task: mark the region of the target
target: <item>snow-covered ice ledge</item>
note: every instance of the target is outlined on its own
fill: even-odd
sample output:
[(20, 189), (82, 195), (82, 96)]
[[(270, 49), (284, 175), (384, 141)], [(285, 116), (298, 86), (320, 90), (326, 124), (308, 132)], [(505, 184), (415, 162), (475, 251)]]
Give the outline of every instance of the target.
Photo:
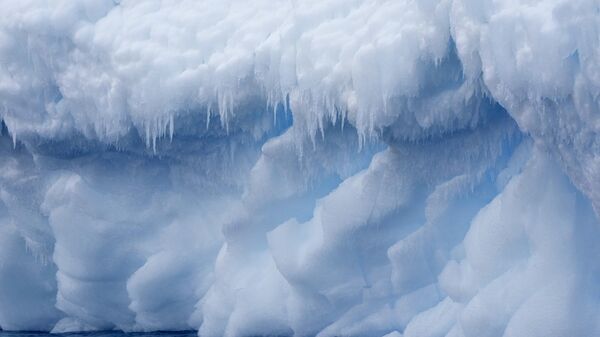
[(81, 0), (0, 0), (0, 328), (7, 330), (86, 331), (109, 329), (141, 331), (198, 329), (200, 336), (292, 335), (296, 336), (567, 337), (600, 336), (600, 4), (594, 0), (325, 0), (180, 0)]

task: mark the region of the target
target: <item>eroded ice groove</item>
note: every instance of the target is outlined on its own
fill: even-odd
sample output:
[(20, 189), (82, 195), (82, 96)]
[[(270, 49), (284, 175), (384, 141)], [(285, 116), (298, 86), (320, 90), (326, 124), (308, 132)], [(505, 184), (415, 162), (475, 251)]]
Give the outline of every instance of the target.
[(200, 336), (292, 335), (296, 336), (567, 337), (600, 335), (600, 129), (600, 4), (596, 1), (389, 0), (217, 1), (0, 0), (0, 328), (7, 330), (88, 331), (115, 329), (130, 331), (198, 330)]

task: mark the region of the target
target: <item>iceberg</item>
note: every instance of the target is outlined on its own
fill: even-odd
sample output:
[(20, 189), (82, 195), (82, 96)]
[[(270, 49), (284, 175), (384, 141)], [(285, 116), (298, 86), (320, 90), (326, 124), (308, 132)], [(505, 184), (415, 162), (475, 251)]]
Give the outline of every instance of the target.
[(110, 330), (133, 332), (196, 330), (201, 337), (285, 336), (498, 337), (555, 337), (600, 336), (600, 2), (593, 0), (135, 0), (0, 0), (0, 329), (59, 333)]

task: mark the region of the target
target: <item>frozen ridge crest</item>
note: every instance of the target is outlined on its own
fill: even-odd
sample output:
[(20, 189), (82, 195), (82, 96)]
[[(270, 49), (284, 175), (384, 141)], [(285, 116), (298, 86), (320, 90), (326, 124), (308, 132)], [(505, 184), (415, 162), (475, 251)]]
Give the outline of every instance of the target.
[(197, 330), (201, 337), (287, 336), (490, 337), (600, 337), (600, 2), (593, 0), (295, 0), (176, 0), (21, 0), (0, 1), (0, 329), (69, 332), (120, 329), (126, 331)]

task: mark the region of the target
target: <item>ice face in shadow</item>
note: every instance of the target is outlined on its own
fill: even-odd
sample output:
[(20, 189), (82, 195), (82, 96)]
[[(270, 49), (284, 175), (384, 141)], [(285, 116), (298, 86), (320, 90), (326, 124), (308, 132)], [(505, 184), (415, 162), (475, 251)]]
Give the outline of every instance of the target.
[(0, 329), (62, 332), (110, 330), (136, 331), (197, 330), (200, 336), (318, 336), (563, 337), (600, 335), (600, 225), (599, 134), (597, 129), (600, 7), (595, 1), (487, 1), (464, 0), (374, 1), (157, 1), (0, 1), (0, 309)]

